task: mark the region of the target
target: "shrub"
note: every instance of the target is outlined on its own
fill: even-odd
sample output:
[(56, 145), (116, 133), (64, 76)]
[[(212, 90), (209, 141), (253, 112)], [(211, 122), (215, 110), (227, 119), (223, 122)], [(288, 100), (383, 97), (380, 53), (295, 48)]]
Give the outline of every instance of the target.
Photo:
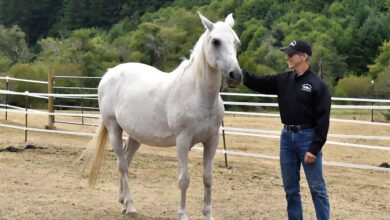
[(339, 81), (335, 89), (335, 95), (338, 96), (342, 97), (361, 98), (366, 98), (371, 96), (371, 81), (370, 77), (366, 76), (359, 77), (357, 76), (352, 75), (344, 78), (340, 80)]

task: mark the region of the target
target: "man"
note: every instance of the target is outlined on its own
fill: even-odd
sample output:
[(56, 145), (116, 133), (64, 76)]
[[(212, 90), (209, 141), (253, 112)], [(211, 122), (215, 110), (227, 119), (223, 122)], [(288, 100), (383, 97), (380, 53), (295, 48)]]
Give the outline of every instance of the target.
[(321, 150), (326, 140), (329, 125), (330, 109), (331, 102), (329, 93), (326, 85), (310, 67), (309, 62), (312, 51), (310, 46), (307, 42), (300, 40), (294, 40), (290, 45), (281, 49), (285, 54), (289, 68), (293, 70), (269, 76), (256, 76), (252, 73), (243, 70), (244, 76), (244, 85), (251, 89), (261, 93), (270, 94), (277, 94), (281, 120), (284, 125), (281, 135), (280, 146), (280, 162), (282, 178), (287, 201), (287, 210), (289, 219), (303, 219), (299, 184), (300, 178), (300, 168), (302, 164), (311, 193), (316, 213), (317, 219), (329, 219), (330, 208), (325, 184), (322, 172), (322, 154)]

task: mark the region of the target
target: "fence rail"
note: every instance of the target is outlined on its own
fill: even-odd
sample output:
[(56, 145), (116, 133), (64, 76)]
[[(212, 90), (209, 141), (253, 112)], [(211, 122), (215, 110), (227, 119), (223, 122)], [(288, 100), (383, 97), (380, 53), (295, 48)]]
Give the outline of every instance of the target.
[(52, 88), (57, 89), (61, 89), (76, 90), (99, 90), (96, 88), (80, 87), (67, 87), (55, 86)]
[[(369, 102), (382, 103), (380, 102), (386, 103), (390, 103), (390, 100), (386, 99), (377, 99), (357, 98), (352, 98), (336, 97), (332, 97), (330, 98), (334, 101), (350, 101), (355, 102), (353, 101), (360, 102)], [(241, 93), (237, 93), (221, 92), (220, 95), (225, 96), (232, 96), (253, 97), (264, 97), (275, 98), (278, 96), (274, 95), (261, 94)], [(0, 80), (10, 80), (27, 82), (36, 83), (48, 84), (48, 82), (46, 81), (30, 80), (11, 77), (5, 76), (7, 77), (0, 77)], [(52, 76), (55, 78), (59, 78), (80, 79), (100, 79), (103, 77), (96, 77), (76, 76)], [(70, 88), (68, 87), (62, 87), (65, 88)], [(93, 89), (98, 89), (96, 88), (90, 88)], [(85, 87), (81, 87), (79, 88), (83, 88)]]
[(100, 79), (103, 77), (99, 77), (83, 76), (65, 76), (57, 75), (53, 77), (56, 78), (61, 78), (76, 79)]
[(62, 108), (77, 109), (85, 109), (94, 110), (98, 110), (100, 109), (96, 107), (92, 107), (78, 106), (62, 105), (55, 105), (53, 106)]

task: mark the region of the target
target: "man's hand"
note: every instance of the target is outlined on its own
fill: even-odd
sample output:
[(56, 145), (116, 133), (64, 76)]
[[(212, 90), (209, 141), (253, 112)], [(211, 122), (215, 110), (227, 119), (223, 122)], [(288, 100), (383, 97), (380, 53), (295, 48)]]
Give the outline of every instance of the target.
[(306, 164), (311, 164), (315, 162), (316, 160), (316, 156), (309, 152), (306, 152), (305, 156), (304, 161)]

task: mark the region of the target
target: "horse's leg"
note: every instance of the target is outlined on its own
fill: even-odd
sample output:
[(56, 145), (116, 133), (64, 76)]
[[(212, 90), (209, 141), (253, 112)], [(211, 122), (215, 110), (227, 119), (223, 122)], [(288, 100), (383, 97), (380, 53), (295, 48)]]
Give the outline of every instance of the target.
[(179, 218), (182, 220), (188, 220), (188, 214), (186, 208), (186, 192), (188, 188), (190, 180), (188, 174), (188, 156), (190, 147), (189, 144), (189, 140), (188, 136), (183, 135), (176, 138), (176, 147), (177, 155), (179, 166), (179, 175), (178, 182), (181, 193), (180, 207), (178, 211)]
[(219, 137), (218, 133), (217, 132), (214, 136), (207, 141), (203, 142), (204, 148), (203, 154), (204, 160), (204, 172), (203, 176), (204, 190), (204, 200), (203, 213), (207, 220), (211, 220), (213, 219), (211, 202), (211, 189), (213, 181), (213, 176), (212, 172), (213, 166), (213, 159), (218, 145)]
[(133, 215), (137, 213), (134, 207), (132, 199), (131, 200), (128, 178), (128, 163), (124, 151), (122, 141), (122, 134), (123, 130), (115, 120), (108, 120), (105, 122), (110, 138), (110, 142), (115, 153), (117, 157), (117, 162), (119, 170), (121, 181), (121, 188), (124, 195), (124, 207), (122, 212), (129, 215)]
[[(126, 154), (126, 159), (128, 164), (127, 166), (129, 167), (131, 163), (133, 157), (137, 150), (139, 149), (140, 143), (129, 137), (128, 137), (124, 148), (125, 156)], [(123, 178), (121, 175), (120, 186), (119, 203), (124, 203), (125, 194), (122, 192), (124, 192), (123, 187)]]

